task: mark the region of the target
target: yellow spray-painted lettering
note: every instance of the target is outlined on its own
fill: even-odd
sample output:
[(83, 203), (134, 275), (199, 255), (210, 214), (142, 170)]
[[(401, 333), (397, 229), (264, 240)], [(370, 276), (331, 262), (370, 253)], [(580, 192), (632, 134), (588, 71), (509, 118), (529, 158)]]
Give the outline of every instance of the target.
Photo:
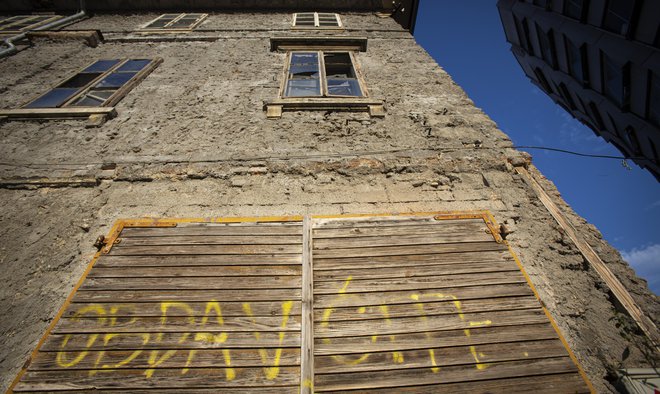
[[(72, 334), (66, 334), (60, 346), (61, 350), (56, 354), (56, 362), (58, 366), (65, 368), (69, 368), (78, 364), (86, 357), (90, 349), (98, 338), (99, 334), (91, 334), (86, 342), (85, 350), (81, 351), (72, 360), (67, 360), (68, 354), (69, 352), (64, 351), (64, 350), (72, 337)], [(91, 312), (95, 314), (97, 318), (98, 325), (104, 326), (107, 320), (106, 317), (107, 313), (105, 308), (99, 304), (91, 304), (79, 309), (72, 318), (73, 321), (78, 321), (87, 314)]]

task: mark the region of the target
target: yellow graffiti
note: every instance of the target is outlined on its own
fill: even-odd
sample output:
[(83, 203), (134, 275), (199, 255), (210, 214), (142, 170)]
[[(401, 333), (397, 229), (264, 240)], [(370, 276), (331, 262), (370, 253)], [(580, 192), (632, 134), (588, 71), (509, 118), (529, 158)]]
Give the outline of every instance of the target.
[[(341, 355), (333, 355), (332, 358), (337, 362), (347, 365), (356, 365), (366, 361), (370, 357), (370, 353), (365, 353), (356, 359), (351, 359), (347, 356)], [(332, 305), (324, 309), (322, 317), (321, 326), (326, 328), (329, 324), (331, 315), (335, 309)], [(339, 289), (337, 297), (340, 299), (346, 297), (347, 290), (352, 280), (352, 276), (349, 276), (344, 282), (343, 286)], [(322, 342), (329, 345), (332, 341), (328, 338), (323, 338)], [(366, 312), (366, 308), (362, 307), (357, 310), (361, 313)], [(378, 337), (376, 336), (372, 336), (372, 342), (376, 342)]]
[[(462, 309), (462, 305), (456, 296), (439, 293), (431, 294), (429, 296), (443, 299), (450, 298), (456, 310), (461, 321), (466, 321), (465, 316)], [(477, 351), (474, 345), (469, 346), (470, 353), (475, 361), (476, 365), (475, 366), (478, 370), (482, 370), (488, 368), (489, 364), (481, 362), (480, 358), (486, 357), (486, 355)], [(433, 371), (436, 374), (439, 370), (436, 362), (434, 349), (428, 349)], [(467, 322), (470, 327), (481, 327), (493, 324), (491, 320), (486, 320), (477, 322), (469, 321)], [(422, 321), (426, 322), (427, 318), (425, 314), (423, 303), (417, 303), (416, 305), (421, 314)], [(421, 298), (419, 294), (412, 294), (410, 298), (417, 301)], [(469, 338), (471, 335), (470, 329), (464, 329), (463, 331), (465, 336)], [(430, 333), (426, 336), (430, 338)]]
[[(272, 367), (264, 367), (264, 371), (267, 379), (272, 380), (276, 378), (279, 374), (279, 368), (282, 352), (282, 346), (285, 336), (285, 331), (293, 304), (293, 301), (287, 301), (282, 304), (282, 322), (280, 326), (281, 331), (279, 333), (279, 347), (275, 350), (275, 354)], [(243, 303), (243, 310), (251, 319), (256, 326), (256, 321), (250, 305), (249, 303)], [(262, 348), (258, 350), (263, 364), (268, 365), (268, 353), (266, 349)], [(260, 341), (261, 336), (259, 331), (254, 331), (254, 334), (257, 341)]]
[[(91, 376), (99, 372), (99, 367), (101, 370), (108, 369), (114, 369), (119, 368), (128, 364), (137, 358), (144, 350), (135, 350), (127, 357), (125, 359), (113, 364), (100, 364), (105, 355), (106, 351), (102, 350), (99, 354), (95, 362), (94, 369), (89, 371), (89, 375)], [(104, 335), (103, 344), (106, 349), (111, 340), (121, 336), (135, 336), (142, 337), (142, 345), (146, 345), (149, 341), (150, 337), (150, 333), (127, 333), (123, 334), (117, 333), (108, 333)], [(111, 324), (117, 321), (115, 320), (111, 320)]]
[[(200, 324), (202, 326), (206, 326), (210, 318), (212, 312), (216, 313), (215, 314), (216, 323), (220, 326), (224, 326), (224, 321), (220, 303), (215, 300), (210, 300), (206, 305), (205, 311)], [(227, 333), (223, 332), (216, 334), (208, 332), (195, 333), (194, 340), (215, 344), (224, 344), (228, 338)], [(231, 357), (229, 349), (223, 349), (222, 351), (225, 364), (225, 377), (227, 381), (233, 380), (236, 376), (235, 371), (231, 366)], [(181, 374), (185, 374), (188, 372), (197, 351), (194, 349), (190, 349), (187, 360)]]
[[(66, 360), (69, 352), (61, 350), (56, 354), (56, 362), (58, 366), (65, 368), (69, 368), (76, 365), (82, 361), (86, 356), (98, 337), (100, 334), (91, 334), (86, 343), (85, 349), (70, 361)], [(100, 304), (91, 304), (81, 308), (76, 312), (72, 318), (73, 321), (79, 321), (81, 317), (90, 312), (95, 313), (98, 317), (97, 321), (101, 326), (105, 324), (106, 320), (106, 309)], [(61, 349), (65, 349), (73, 334), (66, 334), (64, 337), (60, 347)]]

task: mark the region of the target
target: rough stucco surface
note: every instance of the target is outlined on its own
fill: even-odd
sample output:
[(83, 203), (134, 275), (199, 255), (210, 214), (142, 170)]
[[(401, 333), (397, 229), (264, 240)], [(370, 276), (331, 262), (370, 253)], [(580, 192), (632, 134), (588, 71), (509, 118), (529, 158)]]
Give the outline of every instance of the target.
[[(98, 186), (86, 187), (0, 189), (0, 277), (1, 389), (7, 388), (95, 253), (94, 240), (121, 217), (210, 217), (476, 210), (488, 210), (513, 232), (507, 237), (569, 344), (599, 392), (614, 391), (605, 376), (618, 366), (625, 348), (632, 352), (623, 366), (647, 366), (645, 341), (625, 314), (618, 313), (609, 290), (512, 167), (528, 163), (528, 156), (510, 148), (511, 142), (414, 40), (391, 20), (360, 14), (342, 15), (349, 31), (322, 34), (363, 35), (369, 37), (368, 51), (357, 55), (370, 95), (386, 101), (386, 118), (370, 118), (367, 113), (287, 112), (278, 120), (266, 120), (262, 102), (278, 96), (285, 54), (269, 52), (269, 35), (305, 33), (287, 31), (290, 14), (215, 14), (185, 41), (141, 36), (131, 31), (157, 15), (103, 15), (72, 25), (70, 29), (101, 28), (108, 41), (94, 49), (80, 43), (38, 41), (16, 55), (0, 61), (4, 82), (0, 90), (0, 108), (16, 108), (97, 58), (162, 57), (165, 61), (117, 105), (118, 116), (98, 128), (85, 128), (85, 121), (13, 121), (0, 123), (0, 178), (98, 179)], [(552, 184), (530, 165), (531, 170), (585, 238), (656, 323), (660, 312), (658, 300), (598, 232), (568, 207)]]

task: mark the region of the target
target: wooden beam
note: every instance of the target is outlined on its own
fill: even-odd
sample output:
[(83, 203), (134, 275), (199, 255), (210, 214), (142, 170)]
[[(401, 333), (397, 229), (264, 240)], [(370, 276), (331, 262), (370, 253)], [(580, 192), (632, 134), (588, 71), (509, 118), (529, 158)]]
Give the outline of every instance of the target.
[(367, 37), (324, 36), (312, 37), (292, 36), (294, 37), (274, 37), (270, 39), (270, 51), (276, 51), (281, 50), (285, 51), (296, 50), (351, 50), (365, 52), (367, 49)]
[(58, 40), (84, 40), (88, 46), (96, 48), (99, 43), (103, 42), (103, 36), (99, 30), (81, 30), (79, 31), (31, 31), (25, 34), (31, 40), (43, 38)]
[(67, 118), (88, 117), (96, 114), (107, 115), (110, 117), (114, 117), (116, 112), (114, 107), (68, 107), (66, 108), (30, 108), (6, 109), (0, 110), (0, 116), (5, 116), (11, 118)]
[(525, 181), (534, 191), (545, 207), (578, 248), (584, 257), (590, 264), (608, 286), (617, 299), (635, 321), (651, 342), (656, 349), (658, 349), (659, 336), (657, 327), (644, 313), (639, 307), (624, 286), (591, 247), (588, 243), (581, 238), (566, 216), (565, 216), (543, 188), (524, 167), (516, 167), (516, 171), (521, 175)]
[(312, 233), (312, 221), (307, 215), (303, 220), (303, 224), (302, 279), (302, 314), (301, 353), (301, 383), (300, 390), (301, 394), (310, 394), (314, 392), (314, 338), (313, 315), (313, 282)]

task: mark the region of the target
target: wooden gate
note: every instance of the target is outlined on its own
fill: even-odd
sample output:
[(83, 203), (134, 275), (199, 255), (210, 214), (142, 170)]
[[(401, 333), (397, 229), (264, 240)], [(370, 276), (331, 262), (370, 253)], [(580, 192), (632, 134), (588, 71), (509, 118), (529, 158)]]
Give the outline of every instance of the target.
[(238, 219), (219, 220), (121, 221), (117, 225), (36, 349), (27, 368), (17, 377), (13, 392), (115, 390), (123, 392), (329, 392), (333, 391), (418, 392), (509, 392), (513, 391), (590, 392), (590, 385), (543, 308), (508, 246), (499, 237), (489, 213), (386, 216)]

